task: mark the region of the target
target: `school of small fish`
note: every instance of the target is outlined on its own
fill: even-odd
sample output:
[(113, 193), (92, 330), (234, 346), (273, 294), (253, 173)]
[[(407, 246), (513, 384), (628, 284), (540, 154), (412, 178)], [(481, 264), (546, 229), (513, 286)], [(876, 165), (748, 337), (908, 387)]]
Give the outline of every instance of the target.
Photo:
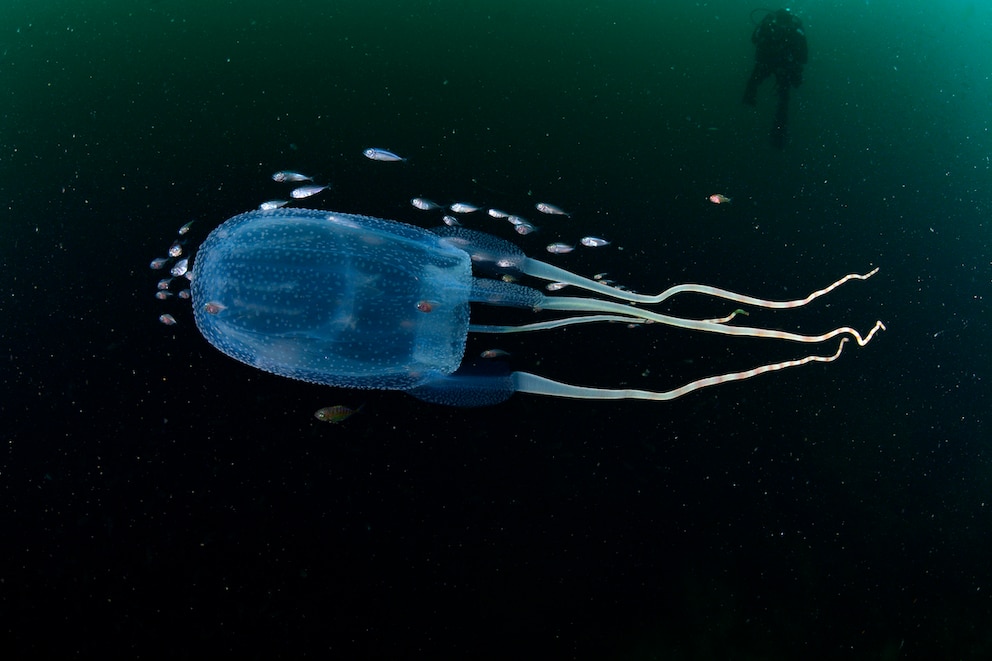
[[(176, 230), (180, 238), (173, 241), (167, 250), (167, 257), (157, 257), (150, 261), (149, 267), (153, 270), (159, 271), (169, 267), (170, 277), (158, 279), (156, 286), (155, 298), (165, 301), (177, 297), (184, 300), (189, 300), (191, 296), (189, 286), (192, 276), (190, 268), (190, 257), (184, 255), (185, 251), (184, 247), (186, 241), (183, 237), (189, 232), (194, 221), (189, 221)], [(178, 323), (175, 317), (170, 313), (159, 315), (158, 319), (163, 325), (172, 326)]]
[[(409, 200), (414, 208), (424, 211), (442, 210), (457, 214), (472, 214), (485, 208), (476, 204), (462, 201), (457, 201), (444, 205), (424, 197), (414, 197)], [(521, 235), (526, 236), (538, 231), (538, 227), (525, 218), (494, 207), (487, 208), (485, 213), (492, 218), (505, 220), (512, 225), (515, 232)], [(535, 209), (544, 214), (554, 216), (571, 217), (571, 213), (554, 204), (546, 202), (535, 203)], [(596, 236), (584, 236), (577, 241), (578, 245), (594, 248), (610, 245), (609, 240)], [(566, 254), (575, 250), (575, 245), (562, 242), (555, 242), (545, 246), (548, 252), (554, 254)], [(444, 224), (454, 228), (463, 225), (454, 215), (444, 214), (441, 219)]]

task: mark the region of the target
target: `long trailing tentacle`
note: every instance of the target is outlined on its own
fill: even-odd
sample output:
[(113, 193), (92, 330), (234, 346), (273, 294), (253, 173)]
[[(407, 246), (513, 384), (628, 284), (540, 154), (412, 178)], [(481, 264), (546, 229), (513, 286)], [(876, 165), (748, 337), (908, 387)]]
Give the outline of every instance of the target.
[(879, 267), (877, 267), (866, 274), (848, 274), (826, 287), (811, 293), (805, 298), (787, 301), (776, 301), (757, 298), (706, 285), (690, 284), (675, 285), (657, 296), (659, 302), (681, 293), (696, 293), (708, 295), (736, 302), (772, 309), (784, 309), (801, 307), (826, 294), (852, 279), (865, 280), (879, 272)]
[(811, 355), (798, 359), (764, 365), (749, 370), (708, 377), (696, 380), (669, 391), (659, 392), (634, 389), (608, 389), (569, 385), (554, 381), (527, 372), (515, 372), (513, 376), (516, 391), (581, 399), (633, 399), (659, 401), (672, 400), (703, 388), (728, 382), (745, 380), (765, 373), (803, 365), (813, 362), (832, 362), (839, 357), (848, 338), (842, 338), (835, 353), (829, 356)]
[(878, 267), (865, 274), (852, 273), (844, 276), (826, 287), (813, 292), (804, 298), (785, 301), (777, 301), (749, 296), (712, 286), (688, 283), (673, 286), (656, 295), (639, 294), (609, 286), (598, 281), (580, 276), (550, 264), (529, 258), (524, 258), (517, 266), (521, 272), (541, 279), (562, 282), (581, 288), (633, 303), (656, 304), (682, 293), (693, 293), (711, 296), (744, 304), (773, 309), (785, 309), (803, 306), (833, 290), (852, 279), (865, 280), (873, 276), (879, 271)]

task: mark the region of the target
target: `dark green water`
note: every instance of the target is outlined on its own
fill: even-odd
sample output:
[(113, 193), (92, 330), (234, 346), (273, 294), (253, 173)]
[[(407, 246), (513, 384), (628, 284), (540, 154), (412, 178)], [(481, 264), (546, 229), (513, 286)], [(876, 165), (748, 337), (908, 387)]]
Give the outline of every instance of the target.
[[(806, 25), (811, 51), (804, 84), (792, 94), (789, 143), (779, 152), (768, 145), (774, 97), (767, 82), (754, 109), (739, 102), (753, 59), (749, 5), (723, 0), (672, 10), (667, 2), (384, 2), (160, 2), (9, 2), (0, 12), (0, 254), (7, 284), (0, 301), (0, 345), (6, 349), (0, 404), (0, 489), (5, 533), (0, 544), (0, 648), (12, 658), (99, 656), (114, 651), (132, 657), (778, 659), (985, 659), (992, 649), (989, 549), (990, 258), (990, 9), (981, 3), (805, 2), (793, 6)], [(192, 244), (225, 219), (287, 192), (268, 176), (287, 167), (334, 184), (314, 205), (430, 226), (436, 221), (409, 206), (410, 196), (477, 202), (530, 216), (542, 230), (525, 238), (489, 218), (472, 222), (542, 258), (551, 240), (606, 235), (614, 245), (555, 258), (555, 263), (585, 274), (603, 271), (637, 291), (656, 292), (678, 282), (702, 282), (770, 298), (799, 298), (849, 272), (882, 271), (869, 281), (851, 283), (806, 310), (761, 314), (762, 325), (814, 333), (845, 324), (866, 331), (880, 318), (890, 329), (837, 360), (705, 390), (670, 403), (585, 403), (521, 395), (489, 410), (429, 406), (401, 393), (339, 391), (280, 379), (235, 363), (206, 345), (183, 306), (153, 299), (156, 275), (146, 267), (193, 218)], [(805, 355), (800, 346), (646, 328), (588, 327), (499, 340), (514, 367), (586, 385), (667, 389), (693, 379)], [(315, 409), (338, 404), (364, 408), (338, 427), (314, 421)], [(390, 148), (411, 159), (402, 165), (372, 163), (360, 155), (367, 146)], [(574, 212), (570, 220), (537, 218), (533, 203), (550, 200)], [(718, 316), (730, 310), (686, 300), (672, 308), (686, 315)], [(716, 191), (734, 198), (729, 207), (705, 201)], [(169, 329), (155, 321), (166, 310), (180, 320)], [(495, 344), (473, 338), (472, 353)]]

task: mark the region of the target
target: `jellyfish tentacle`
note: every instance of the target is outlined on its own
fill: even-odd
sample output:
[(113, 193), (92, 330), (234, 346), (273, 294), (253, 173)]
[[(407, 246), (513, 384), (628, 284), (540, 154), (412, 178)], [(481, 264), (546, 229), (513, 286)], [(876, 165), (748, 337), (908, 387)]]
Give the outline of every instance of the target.
[(749, 370), (704, 378), (691, 382), (670, 392), (674, 393), (675, 398), (702, 388), (723, 383), (748, 379), (765, 373), (803, 365), (813, 362), (832, 362), (840, 357), (844, 345), (850, 338), (842, 338), (839, 343), (836, 352), (831, 356), (809, 355), (799, 359), (763, 365)]
[(561, 268), (530, 258), (524, 258), (517, 266), (522, 273), (544, 280), (562, 282), (581, 288), (633, 303), (656, 304), (682, 293), (697, 293), (740, 303), (773, 309), (786, 309), (804, 306), (817, 298), (830, 292), (850, 280), (866, 280), (880, 271), (878, 266), (866, 274), (850, 273), (827, 286), (810, 294), (804, 298), (786, 301), (777, 301), (749, 296), (713, 286), (688, 283), (673, 286), (656, 295), (639, 294), (609, 286), (599, 281), (583, 277)]
[(749, 313), (742, 309), (737, 309), (728, 315), (720, 318), (702, 320), (711, 323), (723, 324), (728, 323), (740, 314), (745, 316), (749, 316)]
[(764, 365), (749, 370), (702, 378), (668, 391), (660, 392), (631, 389), (605, 389), (571, 385), (558, 382), (526, 372), (514, 372), (513, 376), (515, 389), (520, 392), (584, 399), (634, 399), (658, 401), (672, 400), (703, 388), (728, 382), (746, 380), (765, 373), (803, 365), (813, 362), (832, 362), (839, 357), (848, 338), (841, 338), (835, 353), (828, 356), (810, 355), (797, 359)]
[[(656, 313), (648, 310), (611, 301), (579, 297), (546, 297), (542, 304), (543, 309), (614, 313), (618, 315), (642, 319), (685, 329), (728, 335), (770, 338), (806, 343), (820, 343), (842, 334), (850, 334), (862, 347), (868, 341), (856, 330), (850, 327), (841, 327), (819, 335), (807, 335), (771, 329), (743, 326), (734, 326), (707, 320), (689, 319)], [(871, 333), (877, 332), (881, 322), (877, 322)]]
[(852, 279), (865, 280), (873, 276), (879, 271), (879, 267), (877, 267), (866, 274), (851, 273), (844, 276), (826, 287), (813, 292), (804, 298), (786, 301), (778, 301), (758, 298), (707, 285), (689, 284), (676, 285), (658, 295), (659, 302), (681, 293), (698, 293), (736, 302), (772, 309), (789, 309), (803, 306), (832, 291)]
[(469, 332), (488, 333), (513, 333), (552, 329), (575, 324), (599, 322), (616, 322), (628, 324), (649, 324), (650, 320), (622, 315), (585, 315), (587, 316), (572, 317), (514, 326), (500, 325), (479, 325), (473, 324), (469, 326)]

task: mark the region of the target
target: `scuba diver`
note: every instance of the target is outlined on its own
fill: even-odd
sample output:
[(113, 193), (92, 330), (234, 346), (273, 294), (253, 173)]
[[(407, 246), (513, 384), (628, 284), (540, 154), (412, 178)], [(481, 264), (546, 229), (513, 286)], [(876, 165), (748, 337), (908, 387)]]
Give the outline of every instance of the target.
[(807, 41), (800, 20), (791, 14), (788, 9), (780, 9), (774, 12), (769, 10), (763, 20), (754, 29), (751, 39), (756, 48), (754, 68), (745, 90), (743, 102), (748, 105), (755, 106), (758, 86), (771, 75), (775, 75), (778, 103), (771, 138), (773, 146), (780, 149), (785, 146), (789, 95), (791, 87), (798, 87), (802, 82), (802, 70), (807, 61)]

